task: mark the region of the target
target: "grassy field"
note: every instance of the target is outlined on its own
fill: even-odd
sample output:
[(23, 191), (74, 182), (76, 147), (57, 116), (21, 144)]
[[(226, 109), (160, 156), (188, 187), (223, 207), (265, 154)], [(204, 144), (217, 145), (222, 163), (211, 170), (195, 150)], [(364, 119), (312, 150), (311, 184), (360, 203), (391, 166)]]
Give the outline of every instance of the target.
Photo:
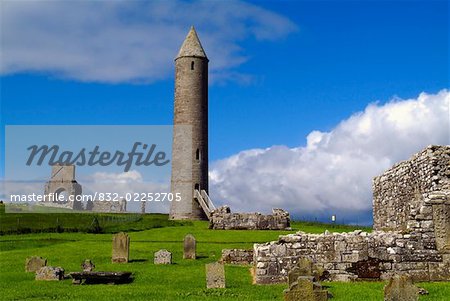
[[(265, 242), (277, 239), (278, 235), (301, 230), (307, 232), (320, 233), (327, 229), (338, 232), (352, 230), (352, 227), (307, 223), (293, 223), (293, 231), (232, 231), (208, 230), (208, 222), (193, 222), (189, 224), (155, 228), (138, 232), (130, 232), (131, 241), (130, 262), (126, 264), (111, 264), (111, 234), (69, 233), (44, 233), (13, 235), (4, 235), (0, 237), (0, 296), (1, 300), (189, 300), (282, 300), (282, 292), (286, 285), (272, 285), (266, 286), (252, 285), (249, 267), (233, 266), (226, 266), (227, 289), (221, 290), (206, 290), (204, 264), (219, 260), (222, 248), (251, 248), (254, 242)], [(94, 262), (98, 271), (133, 271), (135, 279), (131, 284), (117, 285), (91, 285), (75, 286), (68, 280), (57, 282), (34, 282), (34, 274), (24, 272), (25, 258), (33, 255), (47, 257), (49, 265), (62, 266), (67, 272), (79, 271), (81, 262), (88, 258)], [(358, 282), (356, 283), (324, 283), (334, 295), (334, 300), (382, 300), (383, 282)], [(447, 300), (450, 295), (450, 283), (425, 283), (421, 285), (429, 291), (431, 295), (421, 297), (421, 300)], [(182, 241), (184, 236), (191, 232), (197, 239), (197, 248), (198, 260), (192, 261), (182, 259)], [(153, 265), (153, 252), (163, 248), (170, 250), (173, 254), (174, 264), (169, 266)], [(128, 226), (133, 227), (131, 221)]]

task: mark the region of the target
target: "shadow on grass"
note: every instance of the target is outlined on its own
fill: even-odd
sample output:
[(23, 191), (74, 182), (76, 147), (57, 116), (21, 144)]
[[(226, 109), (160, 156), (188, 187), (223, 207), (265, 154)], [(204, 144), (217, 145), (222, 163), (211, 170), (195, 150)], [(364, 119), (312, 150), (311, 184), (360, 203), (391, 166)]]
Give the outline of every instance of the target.
[(141, 262), (146, 262), (149, 260), (147, 259), (132, 259), (128, 261), (130, 262), (128, 263)]

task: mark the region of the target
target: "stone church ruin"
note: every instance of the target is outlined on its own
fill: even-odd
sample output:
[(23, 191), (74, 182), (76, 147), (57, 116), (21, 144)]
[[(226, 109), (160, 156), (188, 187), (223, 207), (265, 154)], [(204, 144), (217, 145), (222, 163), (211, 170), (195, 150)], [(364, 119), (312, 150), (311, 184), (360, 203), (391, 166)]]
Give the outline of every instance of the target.
[(126, 200), (113, 201), (85, 200), (82, 193), (82, 186), (75, 180), (75, 165), (57, 165), (52, 166), (52, 168), (50, 180), (45, 183), (44, 193), (47, 199), (39, 204), (48, 207), (62, 208), (80, 211), (106, 212), (126, 212)]
[(303, 232), (281, 236), (277, 241), (254, 245), (255, 282), (259, 284), (281, 283), (286, 281), (289, 272), (301, 258), (307, 258), (313, 261), (316, 269), (327, 279), (339, 281), (348, 281), (358, 279), (387, 279), (399, 272), (407, 272), (414, 281), (433, 281), (450, 280), (450, 146), (429, 146), (406, 161), (400, 162), (373, 180), (373, 204), (374, 230), (371, 234), (360, 230), (348, 233), (307, 234)]
[(48, 196), (52, 195), (55, 197), (52, 201), (41, 203), (48, 206), (55, 207), (59, 207), (78, 210), (83, 208), (81, 202), (75, 200), (77, 197), (81, 196), (82, 192), (82, 188), (80, 184), (75, 180), (75, 165), (52, 165), (51, 177), (49, 181), (45, 183), (45, 195)]

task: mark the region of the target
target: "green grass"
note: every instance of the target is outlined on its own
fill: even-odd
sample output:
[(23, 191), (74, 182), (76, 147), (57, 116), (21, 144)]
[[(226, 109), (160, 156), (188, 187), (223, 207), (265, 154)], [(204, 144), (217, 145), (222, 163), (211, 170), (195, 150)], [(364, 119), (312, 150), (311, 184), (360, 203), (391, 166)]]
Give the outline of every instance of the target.
[[(251, 248), (254, 242), (265, 242), (277, 239), (280, 234), (292, 233), (299, 230), (309, 232), (320, 233), (329, 228), (330, 232), (352, 231), (354, 227), (294, 222), (292, 231), (237, 231), (208, 230), (208, 222), (193, 222), (183, 226), (172, 226), (129, 233), (131, 239), (130, 262), (126, 264), (111, 264), (111, 234), (65, 233), (45, 233), (14, 235), (5, 235), (0, 237), (0, 300), (164, 300), (250, 300), (254, 301), (273, 300), (283, 300), (282, 293), (287, 285), (252, 285), (249, 267), (237, 266), (226, 266), (226, 276), (227, 288), (222, 290), (205, 290), (205, 264), (220, 259), (221, 250), (225, 248)], [(25, 258), (33, 255), (47, 257), (49, 265), (62, 266), (67, 272), (79, 271), (81, 262), (88, 258), (94, 262), (98, 271), (133, 271), (135, 279), (133, 283), (121, 285), (90, 285), (76, 286), (71, 284), (71, 280), (56, 282), (42, 282), (34, 281), (34, 274), (24, 272)], [(382, 300), (383, 282), (358, 282), (356, 283), (324, 283), (334, 295), (334, 300)], [(430, 295), (419, 300), (445, 300), (450, 294), (450, 285), (446, 283), (423, 283), (423, 287), (430, 291)], [(198, 260), (182, 260), (182, 240), (187, 233), (192, 233), (197, 239)], [(169, 266), (153, 265), (153, 252), (163, 248), (170, 250), (173, 254), (174, 264)]]
[(8, 213), (0, 215), (0, 235), (11, 234), (20, 234), (46, 232), (91, 232), (98, 233), (93, 228), (93, 219), (97, 219), (101, 228), (101, 233), (114, 233), (122, 231), (139, 231), (170, 226), (190, 225), (190, 222), (170, 221), (165, 214), (122, 214), (100, 213)]

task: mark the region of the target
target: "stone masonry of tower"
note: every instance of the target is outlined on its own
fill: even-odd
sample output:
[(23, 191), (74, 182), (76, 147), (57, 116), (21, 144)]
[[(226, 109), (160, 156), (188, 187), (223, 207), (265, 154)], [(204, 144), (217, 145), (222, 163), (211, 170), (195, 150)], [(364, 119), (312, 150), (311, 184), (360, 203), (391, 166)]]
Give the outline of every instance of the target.
[(172, 201), (170, 211), (170, 219), (191, 219), (195, 220), (206, 219), (205, 214), (194, 196), (194, 190), (204, 190), (208, 193), (208, 62), (209, 62), (194, 28), (192, 26), (175, 59), (175, 93), (174, 116), (174, 130), (172, 154), (172, 166), (171, 189), (172, 194), (180, 193), (181, 201)]

